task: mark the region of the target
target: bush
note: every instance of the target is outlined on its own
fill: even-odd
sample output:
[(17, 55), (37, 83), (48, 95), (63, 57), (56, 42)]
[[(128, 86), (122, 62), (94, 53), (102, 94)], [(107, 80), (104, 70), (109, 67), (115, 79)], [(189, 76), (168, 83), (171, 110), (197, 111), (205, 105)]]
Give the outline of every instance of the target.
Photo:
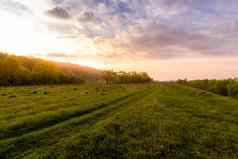
[(126, 72), (122, 71), (118, 72), (108, 71), (104, 71), (104, 72), (103, 76), (107, 84), (110, 83), (126, 84), (131, 83), (145, 83), (152, 82), (152, 78), (146, 73), (144, 72), (140, 73), (136, 72)]
[(215, 93), (225, 96), (238, 97), (238, 83), (237, 79), (233, 79), (219, 80), (210, 80), (207, 79), (203, 80), (193, 80), (191, 81), (179, 80), (176, 82), (187, 85), (197, 88), (198, 88), (209, 91)]

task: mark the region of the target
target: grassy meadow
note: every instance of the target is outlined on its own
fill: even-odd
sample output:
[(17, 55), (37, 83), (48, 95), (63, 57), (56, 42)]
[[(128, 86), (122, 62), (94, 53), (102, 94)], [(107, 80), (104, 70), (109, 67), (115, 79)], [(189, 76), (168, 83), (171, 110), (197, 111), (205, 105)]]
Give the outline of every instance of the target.
[(122, 84), (100, 85), (94, 84), (72, 85), (30, 86), (8, 87), (0, 87), (0, 159), (91, 159), (95, 158), (106, 159), (124, 158), (127, 159), (146, 159), (150, 158), (173, 159), (238, 159), (238, 100), (229, 97), (225, 97), (187, 86), (173, 83), (153, 83), (151, 84)]

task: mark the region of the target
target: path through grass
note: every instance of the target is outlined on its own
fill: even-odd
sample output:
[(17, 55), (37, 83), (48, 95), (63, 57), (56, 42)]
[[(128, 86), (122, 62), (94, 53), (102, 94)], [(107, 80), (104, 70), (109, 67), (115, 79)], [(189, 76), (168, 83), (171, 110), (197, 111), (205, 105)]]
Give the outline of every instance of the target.
[[(0, 114), (0, 158), (5, 159), (9, 158), (13, 159), (22, 158), (28, 159), (57, 158), (61, 159), (82, 158), (129, 158), (133, 159), (142, 158), (219, 158), (235, 159), (238, 158), (238, 100), (217, 95), (181, 85), (169, 83), (163, 83), (161, 84), (139, 85), (122, 85), (102, 86), (95, 85), (36, 87), (27, 87), (5, 88), (0, 88), (0, 110), (2, 110)], [(37, 93), (31, 92), (36, 89)], [(44, 95), (44, 91), (49, 92)], [(12, 99), (15, 94), (15, 100)]]

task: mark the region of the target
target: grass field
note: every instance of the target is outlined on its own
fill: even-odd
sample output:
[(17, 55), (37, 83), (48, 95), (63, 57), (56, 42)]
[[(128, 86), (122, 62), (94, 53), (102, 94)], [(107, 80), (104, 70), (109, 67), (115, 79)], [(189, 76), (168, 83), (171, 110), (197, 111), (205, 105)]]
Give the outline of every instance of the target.
[(104, 159), (114, 159), (121, 158), (138, 159), (149, 158), (174, 159), (178, 158), (183, 159), (203, 159), (207, 158), (216, 159), (220, 158), (229, 159), (238, 159), (238, 100), (213, 94), (189, 87), (171, 83), (162, 83), (160, 84), (122, 85), (101, 86), (97, 85), (37, 86), (18, 87), (8, 88), (0, 88), (0, 159), (79, 159), (95, 158)]

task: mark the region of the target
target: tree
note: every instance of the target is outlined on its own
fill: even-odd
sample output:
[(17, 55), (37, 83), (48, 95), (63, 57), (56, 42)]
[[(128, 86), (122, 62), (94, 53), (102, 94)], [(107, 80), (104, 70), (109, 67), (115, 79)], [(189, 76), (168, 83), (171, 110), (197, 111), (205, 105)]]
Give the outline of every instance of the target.
[(116, 74), (114, 72), (109, 70), (110, 71), (105, 71), (104, 70), (103, 75), (104, 80), (105, 78), (106, 84), (112, 83), (115, 79)]

